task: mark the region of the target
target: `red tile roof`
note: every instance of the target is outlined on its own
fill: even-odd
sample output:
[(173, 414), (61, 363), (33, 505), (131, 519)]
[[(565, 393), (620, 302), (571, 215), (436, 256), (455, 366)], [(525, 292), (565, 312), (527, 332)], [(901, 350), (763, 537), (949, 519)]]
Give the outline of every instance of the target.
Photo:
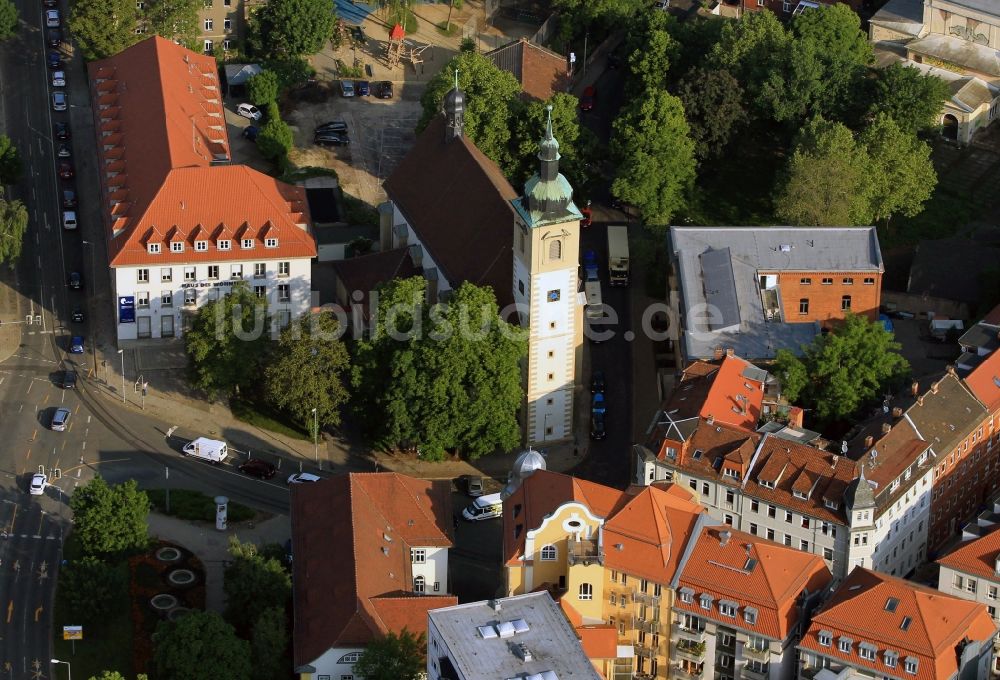
[[(989, 640), (997, 630), (984, 605), (946, 595), (936, 590), (857, 566), (841, 584), (820, 611), (814, 614), (812, 622), (799, 646), (863, 669), (871, 669), (880, 675), (892, 670), (885, 666), (883, 653), (888, 650), (898, 653), (898, 665), (893, 674), (923, 680), (943, 680), (954, 677), (958, 670), (955, 646), (965, 638), (979, 642)], [(857, 646), (861, 641), (877, 648), (876, 661), (870, 661), (860, 658)], [(903, 663), (908, 656), (918, 660), (917, 675), (903, 674)], [(851, 652), (841, 652), (837, 646), (840, 635), (853, 640)], [(833, 640), (829, 647), (820, 646), (818, 636), (820, 631), (832, 632)], [(890, 597), (896, 600), (894, 611), (886, 610)], [(904, 617), (910, 620), (908, 627), (903, 630)]]
[(991, 531), (978, 539), (962, 544), (953, 551), (937, 560), (939, 564), (972, 575), (978, 576), (995, 582), (1000, 581), (1000, 575), (996, 570), (996, 562), (1000, 554), (1000, 527), (996, 527)]
[[(583, 617), (566, 599), (561, 597), (560, 591), (553, 589), (557, 592), (552, 596), (559, 605), (580, 639), (586, 656), (592, 660), (599, 660), (617, 657), (617, 631), (614, 625), (606, 624), (582, 624)], [(548, 590), (551, 595), (552, 589), (544, 588), (536, 588), (535, 591)]]
[[(280, 182), (246, 166), (232, 165), (215, 58), (200, 55), (156, 35), (138, 43), (114, 56), (88, 64), (97, 129), (114, 133), (98, 138), (99, 165), (105, 171), (100, 180), (107, 196), (110, 266), (172, 264), (207, 261), (315, 257), (317, 248), (308, 228), (310, 217), (304, 189)], [(219, 238), (253, 238), (258, 241), (253, 250), (243, 250), (237, 242), (226, 252), (215, 247)], [(195, 251), (194, 240), (207, 240), (207, 251)], [(278, 239), (276, 248), (264, 248), (264, 237)], [(171, 252), (171, 242), (184, 242), (184, 252)], [(160, 254), (149, 254), (149, 243), (160, 243)]]
[(549, 99), (557, 92), (567, 92), (569, 88), (569, 79), (567, 73), (567, 58), (541, 47), (525, 38), (521, 38), (488, 52), (484, 56), (500, 69), (512, 73), (519, 82), (525, 95), (535, 99), (545, 101)]
[(764, 391), (764, 382), (743, 375), (744, 371), (755, 367), (743, 359), (733, 356), (727, 356), (723, 360), (713, 380), (698, 415), (704, 418), (713, 417), (715, 421), (729, 424), (750, 431), (755, 430), (760, 417)]
[(416, 633), (425, 632), (427, 610), (457, 604), (457, 598), (447, 595), (413, 595), (409, 547), (450, 547), (452, 521), (449, 483), (415, 479), (394, 473), (349, 473), (313, 484), (297, 485), (292, 489), (291, 510), (292, 521), (294, 616), (294, 656), (296, 665), (309, 664), (331, 647), (364, 645), (377, 635), (406, 628)]
[[(826, 588), (833, 577), (819, 556), (783, 546), (725, 526), (713, 526), (702, 529), (680, 576), (680, 586), (694, 590), (690, 604), (676, 598), (673, 607), (760, 635), (779, 640), (787, 638), (799, 620), (798, 597), (804, 590), (811, 594)], [(718, 606), (720, 599), (738, 603), (739, 607), (735, 618), (721, 615)], [(745, 607), (757, 609), (756, 623), (750, 624), (745, 619)], [(700, 607), (701, 594), (709, 594), (713, 599), (710, 611)], [(724, 532), (728, 533), (726, 544), (722, 545)]]
[(989, 355), (965, 378), (966, 386), (984, 406), (992, 412), (1000, 408), (1000, 350), (995, 350)]

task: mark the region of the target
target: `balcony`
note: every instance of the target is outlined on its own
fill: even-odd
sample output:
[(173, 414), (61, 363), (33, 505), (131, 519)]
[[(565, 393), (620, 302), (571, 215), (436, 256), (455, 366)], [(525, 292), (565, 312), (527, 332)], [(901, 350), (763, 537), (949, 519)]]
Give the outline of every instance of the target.
[(760, 670), (754, 669), (749, 666), (745, 666), (742, 670), (741, 677), (750, 680), (769, 680), (769, 671), (766, 669)]
[(759, 661), (769, 661), (771, 654), (770, 648), (766, 647), (762, 649), (755, 648), (748, 645), (744, 645), (743, 650), (743, 656), (747, 658)]
[(638, 589), (633, 589), (631, 592), (631, 596), (636, 603), (650, 605), (658, 608), (660, 604), (660, 597), (658, 596), (647, 594)]
[(666, 631), (659, 621), (637, 621), (635, 628), (640, 631), (649, 634), (666, 634)]
[(656, 657), (658, 653), (656, 649), (651, 646), (644, 644), (643, 645), (638, 644), (634, 645), (635, 656), (648, 659), (652, 659)]
[(674, 623), (672, 627), (673, 634), (681, 639), (697, 643), (704, 643), (706, 636), (705, 631), (685, 627), (678, 623)]
[(671, 666), (669, 677), (676, 680), (702, 680), (704, 674), (705, 664), (701, 664), (695, 667)]
[(692, 642), (688, 640), (682, 639), (674, 643), (674, 652), (678, 657), (698, 662), (702, 661), (705, 656), (706, 646), (704, 642)]
[(597, 541), (593, 540), (582, 539), (569, 542), (568, 559), (570, 566), (581, 563), (587, 566), (594, 564), (604, 565), (604, 554)]

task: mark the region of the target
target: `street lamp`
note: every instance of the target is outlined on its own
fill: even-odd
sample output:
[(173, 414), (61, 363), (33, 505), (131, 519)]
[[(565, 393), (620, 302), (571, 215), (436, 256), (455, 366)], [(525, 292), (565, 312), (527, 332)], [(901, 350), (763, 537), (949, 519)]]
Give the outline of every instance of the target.
[(126, 402), (125, 382), (124, 369), (124, 349), (119, 349), (118, 353), (121, 357), (121, 366), (122, 386), (123, 404), (127, 403)]
[[(97, 282), (94, 249), (94, 243), (86, 240), (82, 240), (82, 244), (89, 247), (91, 263), (91, 272), (90, 270), (91, 285), (94, 289), (92, 294), (87, 297), (87, 313), (93, 322), (93, 308), (91, 304), (91, 300), (96, 294), (96, 280)], [(93, 363), (94, 376), (97, 380), (96, 338), (96, 334), (92, 333), (91, 336)]]
[(314, 416), (314, 453), (317, 466), (322, 471), (318, 456), (318, 413), (317, 408), (312, 408), (312, 413)]
[(53, 658), (50, 663), (57, 664), (63, 664), (67, 665), (68, 673), (68, 680), (71, 680), (71, 664), (67, 661), (63, 661)]

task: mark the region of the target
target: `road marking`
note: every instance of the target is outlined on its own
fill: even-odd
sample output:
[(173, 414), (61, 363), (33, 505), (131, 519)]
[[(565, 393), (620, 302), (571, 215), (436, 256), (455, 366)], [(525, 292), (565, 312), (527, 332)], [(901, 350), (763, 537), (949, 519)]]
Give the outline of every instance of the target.
[[(8, 533), (13, 533), (14, 525), (16, 517), (18, 511), (18, 507), (16, 504), (14, 507), (14, 513), (11, 519), (9, 528)], [(15, 561), (15, 570), (19, 570), (19, 563)]]
[(43, 611), (43, 607), (39, 606), (35, 611), (34, 621), (37, 623), (38, 622)]
[(30, 446), (29, 449), (27, 451), (26, 458), (26, 462), (29, 458), (30, 460), (31, 451)]
[(43, 406), (47, 405), (49, 398), (50, 394), (46, 394), (44, 399), (43, 400), (42, 404)]
[(8, 624), (11, 623), (12, 618), (14, 609), (14, 604), (12, 599), (11, 599), (8, 606), (7, 613), (7, 617), (6, 621)]
[[(39, 526), (38, 530), (37, 535), (34, 536), (34, 538), (41, 538), (41, 532), (45, 517), (43, 513), (40, 517)], [(44, 565), (45, 563), (43, 561), (43, 568), (44, 570)]]
[(29, 386), (26, 392), (26, 394), (30, 393), (31, 389), (31, 388), (33, 385), (34, 381), (29, 382)]

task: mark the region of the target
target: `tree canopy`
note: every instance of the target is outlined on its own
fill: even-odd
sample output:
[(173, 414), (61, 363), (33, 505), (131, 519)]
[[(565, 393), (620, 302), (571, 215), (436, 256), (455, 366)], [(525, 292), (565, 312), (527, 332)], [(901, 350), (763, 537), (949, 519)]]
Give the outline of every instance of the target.
[(69, 613), (86, 622), (99, 622), (106, 616), (119, 610), (127, 600), (128, 574), (121, 566), (90, 556), (85, 556), (71, 562), (59, 571), (59, 590), (60, 596), (69, 609)]
[(164, 621), (160, 623), (153, 635), (155, 676), (163, 680), (202, 680), (206, 674), (206, 669), (211, 669), (212, 680), (244, 680), (251, 675), (250, 643), (238, 638), (233, 628), (214, 612), (194, 611), (175, 622)]
[(0, 40), (5, 40), (15, 35), (17, 31), (19, 20), (19, 14), (17, 8), (11, 0), (0, 0)]
[(521, 90), (520, 84), (512, 74), (499, 69), (482, 55), (474, 52), (463, 52), (454, 57), (428, 84), (421, 98), (423, 113), (417, 127), (418, 134), (441, 112), (445, 96), (454, 86), (454, 74), (457, 69), (459, 85), (465, 96), (465, 105), (463, 134), (474, 143), (479, 150), (503, 168), (510, 167), (509, 155), (511, 106)]
[(667, 12), (645, 12), (637, 17), (635, 30), (629, 32), (625, 42), (629, 51), (628, 58), (629, 88), (637, 93), (655, 89), (664, 89), (672, 66), (680, 53), (680, 47), (670, 30), (673, 19)]
[(340, 407), (349, 399), (345, 384), (349, 379), (349, 358), (347, 350), (340, 338), (340, 328), (336, 317), (331, 313), (308, 314), (295, 321), (282, 332), (265, 370), (265, 387), (269, 401), (292, 416), (300, 423), (312, 426), (314, 422), (312, 410), (317, 409), (316, 419), (320, 427), (340, 424)]
[(225, 618), (240, 629), (249, 631), (267, 609), (276, 608), (283, 612), (291, 594), (291, 578), (278, 559), (260, 554), (253, 543), (240, 543), (239, 538), (231, 537), (229, 550), (232, 559), (225, 571), (223, 586), (227, 598)]
[(241, 281), (230, 289), (230, 293), (206, 304), (199, 309), (192, 320), (191, 327), (184, 335), (186, 351), (192, 362), (193, 379), (196, 386), (213, 395), (238, 393), (240, 388), (255, 384), (259, 379), (260, 360), (267, 347), (266, 302), (256, 297), (247, 284)]
[(898, 353), (901, 347), (879, 321), (871, 321), (863, 315), (848, 315), (843, 323), (827, 334), (818, 336), (812, 344), (804, 348), (804, 354), (800, 359), (787, 350), (779, 351), (776, 358), (776, 374), (781, 381), (783, 394), (790, 402), (798, 403), (812, 410), (821, 423), (848, 417), (884, 393), (908, 375), (910, 368), (908, 362)]
[(520, 361), (526, 350), (524, 332), (500, 319), (493, 290), (465, 282), (454, 290), (448, 302), (431, 306), (425, 302), (425, 279), (416, 277), (389, 282), (379, 290), (378, 314), (372, 334), (356, 344), (353, 365), (353, 384), (357, 394), (358, 414), (378, 443), (390, 447), (407, 441), (420, 446), (424, 457), (441, 458), (446, 449), (459, 448), (472, 459), (498, 449), (509, 450), (520, 442), (520, 431), (516, 417), (523, 395), (520, 379)]
[(720, 155), (731, 138), (746, 124), (748, 117), (743, 101), (744, 93), (738, 81), (726, 69), (708, 70), (697, 68), (680, 81), (678, 91), (690, 129), (690, 135), (695, 144), (696, 155), (700, 158), (716, 157)]
[(695, 177), (694, 145), (681, 100), (662, 89), (647, 92), (646, 97), (628, 103), (614, 123), (611, 143), (612, 151), (619, 164), (618, 175), (611, 187), (614, 196), (638, 207), (647, 225), (668, 226), (673, 215), (685, 205), (688, 191)]
[(267, 106), (266, 119), (260, 131), (256, 143), (261, 155), (267, 159), (279, 162), (286, 157), (293, 145), (294, 135), (289, 125), (281, 119), (279, 107), (275, 101), (270, 101)]
[(504, 172), (517, 187), (539, 169), (537, 156), (547, 117), (546, 107), (552, 105), (553, 135), (558, 139), (561, 158), (559, 168), (573, 187), (581, 190), (591, 179), (587, 167), (595, 154), (597, 139), (589, 129), (580, 125), (577, 97), (564, 93), (557, 93), (546, 102), (532, 101), (519, 107), (514, 126), (514, 134), (511, 140), (511, 167)]
[(137, 3), (133, 0), (78, 0), (71, 5), (68, 23), (75, 44), (81, 51), (85, 59), (90, 60), (108, 57), (118, 53), (135, 43), (141, 37), (134, 32), (138, 19)]
[(771, 76), (781, 55), (789, 51), (790, 37), (773, 12), (747, 12), (740, 21), (727, 21), (721, 30), (719, 39), (713, 46), (707, 62), (729, 71), (741, 84), (750, 102), (756, 102), (762, 91), (764, 84)]
[(876, 71), (869, 114), (873, 118), (880, 113), (885, 113), (892, 117), (901, 129), (908, 132), (919, 132), (935, 126), (943, 102), (951, 95), (947, 82), (936, 76), (921, 73), (918, 69), (895, 63)]
[(277, 102), (280, 89), (280, 85), (278, 75), (275, 71), (264, 69), (259, 73), (249, 78), (246, 84), (246, 91), (248, 99), (258, 106), (262, 106)]
[(87, 555), (101, 555), (145, 547), (148, 541), (147, 522), (150, 506), (146, 493), (138, 489), (135, 479), (111, 486), (98, 475), (85, 485), (76, 489), (70, 498), (69, 504), (74, 516), (74, 532), (79, 538), (84, 551)]
[(909, 218), (919, 214), (930, 197), (937, 183), (937, 176), (932, 163), (930, 146), (917, 138), (913, 132), (903, 130), (888, 113), (880, 113), (861, 135), (860, 140), (866, 149), (869, 160), (868, 178), (871, 213), (876, 220), (888, 220), (892, 215), (901, 213)]
[[(116, 671), (103, 670), (98, 676), (91, 676), (88, 680), (127, 680), (125, 676)], [(136, 680), (147, 680), (147, 676), (144, 674), (136, 674)]]
[(28, 224), (28, 212), (26, 206), (19, 200), (9, 200), (4, 197), (4, 189), (0, 186), (0, 263), (6, 263), (11, 266), (19, 259), (22, 251), (24, 237)]
[(286, 676), (289, 666), (287, 652), (289, 637), (287, 629), (285, 609), (277, 607), (271, 607), (262, 611), (253, 625), (250, 641), (253, 665), (253, 677), (257, 680), (272, 680)]
[(392, 632), (370, 641), (354, 668), (355, 673), (366, 680), (416, 680), (426, 674), (426, 644), (424, 634), (415, 635), (405, 628), (397, 635)]
[(169, 40), (177, 40), (182, 44), (192, 50), (197, 49), (197, 41), (201, 31), (199, 11), (204, 5), (203, 0), (145, 0), (142, 12), (142, 18), (146, 21), (150, 31)]
[(19, 181), (23, 172), (23, 165), (17, 147), (15, 147), (9, 137), (5, 135), (0, 135), (0, 183), (5, 185), (15, 183)]
[(336, 18), (333, 5), (326, 0), (270, 0), (254, 12), (249, 28), (248, 43), (254, 53), (261, 58), (280, 60), (315, 54), (332, 38)]

